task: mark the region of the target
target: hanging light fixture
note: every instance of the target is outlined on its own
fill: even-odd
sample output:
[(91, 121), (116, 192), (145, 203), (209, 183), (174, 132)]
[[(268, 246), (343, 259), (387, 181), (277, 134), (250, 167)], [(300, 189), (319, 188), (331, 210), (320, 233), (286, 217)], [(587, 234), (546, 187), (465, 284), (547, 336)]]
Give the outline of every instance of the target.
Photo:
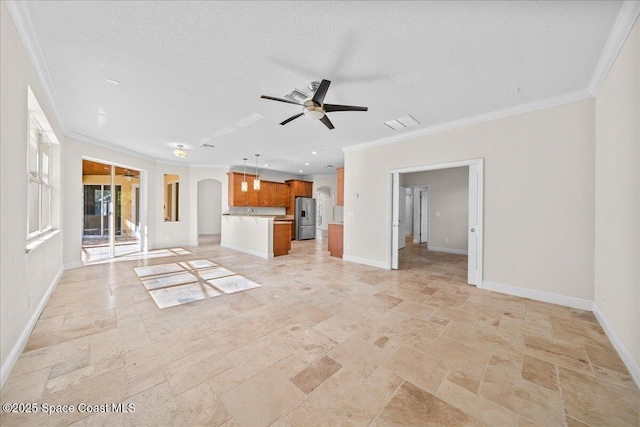
[(173, 150), (173, 154), (175, 157), (182, 158), (186, 158), (187, 156), (187, 152), (184, 148), (183, 150), (183, 145), (179, 144), (176, 149)]
[(241, 191), (243, 192), (247, 192), (248, 190), (248, 184), (246, 180), (246, 162), (247, 158), (243, 158), (244, 166), (244, 170), (243, 181), (241, 184)]
[(258, 157), (260, 156), (259, 154), (255, 154), (256, 160), (256, 175), (253, 182), (253, 186), (254, 190), (260, 190), (260, 181), (258, 173)]

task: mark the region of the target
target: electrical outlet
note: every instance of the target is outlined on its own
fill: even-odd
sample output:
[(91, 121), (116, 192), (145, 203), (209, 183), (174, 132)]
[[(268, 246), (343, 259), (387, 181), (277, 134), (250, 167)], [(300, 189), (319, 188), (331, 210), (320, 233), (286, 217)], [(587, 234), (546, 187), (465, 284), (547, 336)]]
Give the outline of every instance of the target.
[(350, 244), (347, 244), (346, 247), (347, 250), (350, 250)]
[(31, 306), (31, 303), (32, 295), (30, 292), (28, 295), (28, 308), (32, 307)]
[(445, 243), (449, 243), (449, 239), (447, 238), (445, 238)]

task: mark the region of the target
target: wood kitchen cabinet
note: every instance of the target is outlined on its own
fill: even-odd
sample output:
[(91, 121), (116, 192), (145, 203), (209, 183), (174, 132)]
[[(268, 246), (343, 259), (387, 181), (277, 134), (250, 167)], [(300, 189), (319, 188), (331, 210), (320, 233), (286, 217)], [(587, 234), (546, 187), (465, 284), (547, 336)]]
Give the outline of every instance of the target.
[[(228, 206), (241, 207), (290, 207), (290, 187), (288, 183), (275, 182), (262, 180), (260, 190), (253, 190), (253, 182), (256, 176), (253, 174), (246, 174), (246, 180), (248, 184), (248, 192), (241, 192), (241, 186), (245, 175), (241, 172), (228, 172)], [(303, 188), (302, 192), (311, 194), (311, 189), (307, 188)], [(307, 187), (311, 187), (312, 183), (309, 182)]]
[(290, 193), (289, 196), (289, 206), (287, 206), (287, 215), (295, 215), (295, 197), (313, 197), (313, 182), (300, 180), (287, 180), (286, 183), (288, 184)]
[(272, 207), (276, 206), (275, 203), (275, 191), (276, 183), (268, 181), (261, 181), (261, 187), (259, 191), (257, 191), (258, 195), (258, 200), (259, 206), (264, 207)]
[(279, 207), (289, 207), (289, 193), (290, 195), (289, 185), (285, 183), (275, 183), (274, 200), (274, 206)]
[[(230, 172), (226, 175), (228, 175), (228, 202), (229, 206), (247, 206), (247, 192), (241, 192), (241, 185), (243, 181), (244, 173)], [(247, 183), (249, 180), (251, 176), (247, 175)]]
[(288, 254), (291, 248), (291, 224), (288, 222), (278, 221), (274, 221), (273, 240), (273, 248), (274, 256), (279, 256)]
[(342, 224), (328, 224), (328, 249), (331, 256), (342, 258), (343, 256), (343, 228), (344, 228)]
[(344, 168), (336, 168), (337, 180), (337, 197), (336, 206), (344, 206)]

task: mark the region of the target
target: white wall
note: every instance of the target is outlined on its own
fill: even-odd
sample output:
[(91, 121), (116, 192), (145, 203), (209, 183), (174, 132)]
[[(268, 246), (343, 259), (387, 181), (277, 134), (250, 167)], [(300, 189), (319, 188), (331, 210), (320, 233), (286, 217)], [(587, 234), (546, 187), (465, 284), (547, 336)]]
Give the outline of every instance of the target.
[(484, 158), (484, 280), (584, 299), (593, 299), (594, 185), (594, 99), (589, 99), (432, 134), (423, 135), (395, 143), (345, 151), (345, 194), (359, 193), (359, 199), (345, 197), (345, 258), (380, 266), (390, 266), (391, 183), (390, 170), (478, 158)]
[[(31, 331), (50, 292), (62, 273), (62, 249), (63, 233), (58, 233), (31, 252), (26, 254), (27, 214), (27, 189), (28, 87), (32, 89), (61, 145), (54, 153), (53, 172), (57, 176), (54, 193), (59, 198), (64, 196), (60, 183), (60, 159), (68, 148), (60, 126), (7, 8), (7, 4), (3, 1), (0, 5), (0, 138), (0, 184), (0, 285), (0, 385), (4, 384)], [(57, 227), (60, 227), (59, 219), (64, 212), (58, 204)], [(31, 294), (31, 305), (27, 304)]]
[(213, 179), (205, 179), (197, 182), (198, 189), (197, 196), (197, 221), (198, 235), (211, 235), (220, 233), (221, 222), (220, 224), (222, 210), (221, 203), (221, 182)]
[(313, 182), (313, 197), (319, 200), (318, 189), (324, 187), (328, 187), (330, 190), (330, 197), (322, 197), (322, 208), (323, 223), (318, 228), (324, 230), (328, 230), (328, 224), (335, 222), (340, 222), (341, 218), (337, 218), (335, 214), (337, 191), (337, 175), (314, 175), (304, 176), (302, 179)]
[[(155, 163), (133, 155), (112, 150), (103, 146), (67, 137), (63, 173), (63, 190), (64, 194), (63, 207), (65, 213), (62, 225), (64, 232), (64, 241), (63, 245), (64, 261), (66, 268), (82, 266), (83, 201), (82, 160), (86, 158), (109, 164), (114, 164), (128, 168), (141, 171), (140, 200), (141, 239), (143, 244), (152, 249), (155, 244), (155, 234), (149, 231), (154, 229), (158, 221), (163, 223), (163, 188), (164, 176), (160, 175), (159, 182), (155, 178)], [(161, 191), (160, 195), (156, 196), (156, 191)]]
[(595, 228), (595, 302), (635, 363), (636, 382), (640, 380), (640, 244), (640, 35), (640, 23), (636, 22), (635, 26), (618, 56), (596, 98)]
[(429, 185), (429, 248), (434, 250), (443, 249), (451, 249), (464, 252), (468, 250), (468, 199), (469, 181), (468, 166), (456, 168), (401, 174), (402, 185), (406, 187), (412, 187), (424, 185)]
[(220, 194), (220, 201), (216, 203), (220, 210), (218, 214), (216, 206), (213, 208), (215, 216), (213, 220), (216, 224), (220, 225), (220, 215), (224, 213), (229, 213), (228, 198), (228, 168), (220, 167), (191, 167), (189, 170), (189, 179), (188, 184), (185, 184), (184, 190), (190, 195), (190, 199), (192, 204), (192, 208), (188, 217), (183, 217), (189, 222), (188, 235), (189, 245), (194, 246), (198, 245), (198, 231), (199, 227), (198, 222), (198, 183), (204, 180), (214, 180), (219, 182)]

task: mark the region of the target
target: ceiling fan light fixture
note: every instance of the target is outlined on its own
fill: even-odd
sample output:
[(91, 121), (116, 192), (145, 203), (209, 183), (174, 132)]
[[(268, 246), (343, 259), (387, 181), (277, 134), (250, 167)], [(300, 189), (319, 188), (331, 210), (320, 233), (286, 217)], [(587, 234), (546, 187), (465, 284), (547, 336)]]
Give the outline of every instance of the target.
[(317, 106), (313, 105), (306, 105), (303, 110), (305, 118), (312, 120), (318, 120), (324, 117), (325, 113), (322, 107)]
[(173, 150), (173, 154), (175, 157), (182, 158), (186, 158), (187, 156), (187, 152), (183, 147), (183, 145), (179, 144), (176, 149)]

